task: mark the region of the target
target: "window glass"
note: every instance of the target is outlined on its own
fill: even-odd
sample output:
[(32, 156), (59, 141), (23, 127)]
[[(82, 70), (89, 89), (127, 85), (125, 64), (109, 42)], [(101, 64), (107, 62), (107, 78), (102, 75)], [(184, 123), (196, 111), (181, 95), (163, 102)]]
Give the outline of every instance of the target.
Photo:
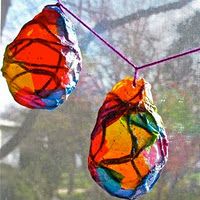
[[(75, 91), (62, 106), (53, 111), (37, 110), (29, 110), (17, 104), (10, 95), (5, 79), (0, 75), (0, 105), (1, 164), (1, 180), (0, 184), (2, 200), (106, 200), (115, 199), (102, 190), (91, 178), (87, 168), (87, 159), (89, 150), (91, 133), (94, 127), (98, 111), (107, 93), (116, 82), (128, 76), (133, 76), (134, 72), (133, 68), (126, 63), (72, 17), (67, 15), (74, 24), (82, 53), (83, 65), (80, 80)], [(63, 4), (76, 14), (97, 32), (131, 60), (139, 66), (152, 61), (193, 48), (200, 46), (200, 5), (198, 0), (177, 1), (173, 0), (146, 0), (140, 1), (122, 0), (118, 1), (92, 0), (62, 0)], [(149, 68), (140, 71), (139, 76), (145, 78), (152, 86), (153, 99), (164, 122), (169, 141), (169, 159), (158, 182), (150, 193), (145, 195), (140, 199), (147, 200), (189, 200), (197, 200), (200, 195), (200, 165), (199, 154), (200, 132), (199, 116), (200, 56), (199, 52)], [(53, 0), (2, 0), (1, 11), (2, 18), (1, 29), (1, 46), (0, 57), (3, 64), (3, 55), (5, 47), (14, 39), (23, 25), (41, 11), (46, 4), (57, 3)]]

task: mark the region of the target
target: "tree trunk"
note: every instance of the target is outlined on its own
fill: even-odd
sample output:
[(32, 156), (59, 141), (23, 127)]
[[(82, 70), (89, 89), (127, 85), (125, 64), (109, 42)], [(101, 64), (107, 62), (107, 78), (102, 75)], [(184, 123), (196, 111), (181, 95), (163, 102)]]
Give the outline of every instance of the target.
[(69, 195), (73, 193), (75, 184), (75, 166), (76, 168), (75, 163), (75, 155), (73, 151), (70, 156), (71, 156), (71, 161), (70, 165), (71, 165), (69, 173), (69, 177), (68, 188), (68, 193)]

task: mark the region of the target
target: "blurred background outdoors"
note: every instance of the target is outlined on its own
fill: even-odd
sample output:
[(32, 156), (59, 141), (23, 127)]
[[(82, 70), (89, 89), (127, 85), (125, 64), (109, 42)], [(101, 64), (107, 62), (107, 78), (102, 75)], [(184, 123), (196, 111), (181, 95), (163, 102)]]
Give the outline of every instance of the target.
[[(6, 82), (0, 74), (0, 123), (1, 149), (0, 176), (1, 200), (106, 200), (117, 199), (110, 196), (97, 186), (91, 178), (87, 169), (87, 159), (90, 141), (90, 135), (95, 124), (98, 109), (101, 105), (106, 94), (115, 83), (126, 76), (133, 76), (133, 69), (125, 63), (98, 40), (91, 35), (82, 25), (69, 16), (75, 25), (83, 58), (83, 70), (76, 90), (63, 105), (54, 111), (34, 110), (28, 110), (16, 104), (9, 94)], [(176, 53), (192, 48), (200, 46), (200, 0), (194, 0), (81, 0), (63, 0), (63, 3), (92, 27), (112, 44), (139, 65)], [(200, 52), (141, 71), (140, 75), (152, 84), (152, 93), (159, 112), (163, 119), (170, 142), (169, 155), (169, 160), (158, 182), (151, 192), (140, 200), (199, 200), (200, 192), (200, 95), (199, 91), (200, 81)], [(44, 5), (57, 2), (52, 0), (1, 0), (1, 47), (0, 51), (1, 65), (5, 46), (13, 40), (21, 27), (42, 9)]]

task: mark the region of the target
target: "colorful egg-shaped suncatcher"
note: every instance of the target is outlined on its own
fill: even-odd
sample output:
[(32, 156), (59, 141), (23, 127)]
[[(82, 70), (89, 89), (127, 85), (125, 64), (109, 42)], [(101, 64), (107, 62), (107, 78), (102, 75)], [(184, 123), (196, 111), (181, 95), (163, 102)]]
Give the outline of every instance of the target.
[(7, 46), (4, 56), (4, 62), (2, 70), (3, 75), (6, 79), (10, 91), (15, 100), (20, 104), (29, 108), (36, 109), (53, 109), (62, 104), (67, 97), (74, 89), (79, 79), (79, 73), (81, 69), (81, 55), (74, 29), (71, 22), (66, 17), (58, 5), (49, 5), (44, 8), (41, 13), (37, 15), (30, 21), (24, 25), (18, 35), (11, 44)]
[(115, 85), (112, 90), (108, 93), (104, 102), (99, 111), (95, 127), (91, 136), (91, 143), (88, 161), (88, 167), (92, 177), (97, 183), (99, 185), (109, 193), (114, 196), (127, 199), (134, 199), (150, 191), (158, 179), (162, 169), (167, 161), (168, 153), (168, 142), (163, 123), (161, 118), (158, 114), (151, 95), (150, 86), (143, 78), (136, 81), (136, 87), (133, 86), (133, 80), (130, 78), (126, 78)]

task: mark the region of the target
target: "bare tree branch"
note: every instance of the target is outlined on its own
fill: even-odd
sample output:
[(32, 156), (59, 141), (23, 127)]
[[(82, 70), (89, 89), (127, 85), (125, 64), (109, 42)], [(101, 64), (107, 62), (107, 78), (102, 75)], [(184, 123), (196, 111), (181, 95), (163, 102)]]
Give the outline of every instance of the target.
[[(99, 33), (104, 33), (104, 32), (109, 30), (114, 29), (127, 23), (137, 20), (141, 18), (146, 18), (152, 15), (159, 14), (163, 12), (165, 13), (166, 12), (183, 8), (185, 6), (193, 1), (194, 0), (180, 0), (180, 1), (163, 5), (162, 6), (154, 7), (150, 7), (150, 8), (145, 10), (143, 9), (139, 10), (136, 12), (121, 18), (113, 20), (102, 20), (101, 22), (97, 23), (93, 29), (95, 31)], [(86, 51), (89, 44), (95, 37), (90, 33), (88, 33), (82, 40), (81, 47), (82, 51)]]
[(31, 133), (31, 129), (35, 120), (38, 115), (38, 111), (32, 111), (28, 113), (26, 118), (21, 126), (18, 130), (16, 134), (6, 143), (1, 147), (0, 152), (0, 159), (2, 159), (15, 149), (21, 142), (21, 141)]
[(76, 8), (80, 11), (83, 11), (94, 14), (99, 13), (99, 14), (102, 12), (95, 10), (95, 11), (87, 7), (83, 7), (81, 4), (81, 10), (80, 9), (80, 3), (81, 3), (80, 1), (78, 6), (76, 3), (68, 2), (66, 4), (72, 7)]

